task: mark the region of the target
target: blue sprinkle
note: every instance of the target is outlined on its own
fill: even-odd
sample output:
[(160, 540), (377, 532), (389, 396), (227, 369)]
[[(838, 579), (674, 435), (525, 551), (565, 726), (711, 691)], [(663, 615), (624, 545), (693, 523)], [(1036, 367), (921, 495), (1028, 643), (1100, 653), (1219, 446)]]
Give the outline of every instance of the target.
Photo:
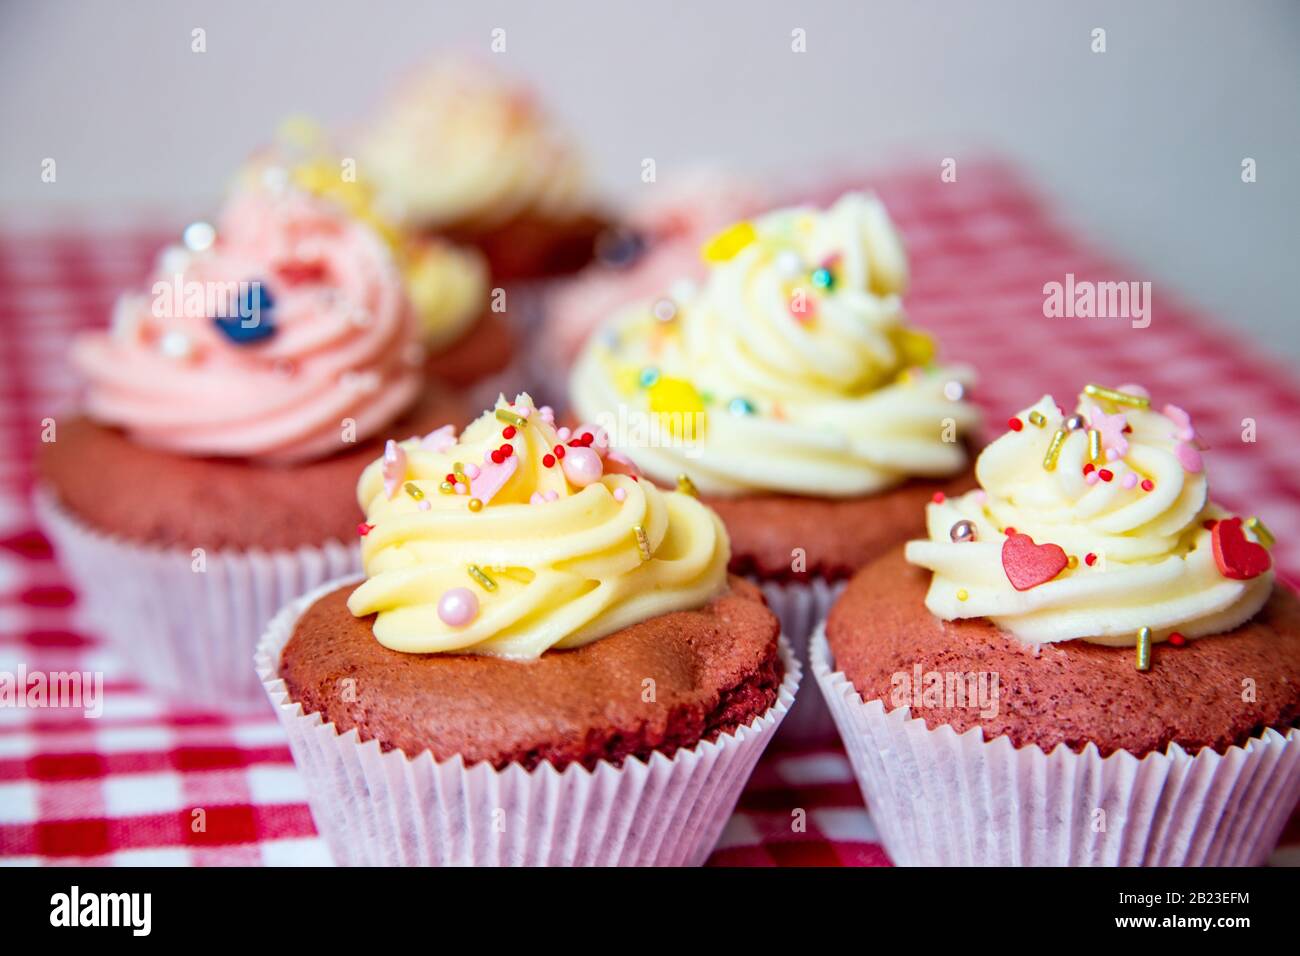
[(660, 373), (658, 369), (653, 367), (647, 367), (641, 370), (639, 379), (641, 387), (645, 388), (649, 388), (655, 385), (660, 379)]
[(756, 409), (753, 403), (748, 399), (741, 397), (736, 397), (731, 400), (728, 405), (728, 410), (732, 415), (741, 416), (750, 416), (756, 414)]
[(276, 327), (272, 318), (275, 302), (264, 284), (257, 282), (248, 285), (241, 290), (239, 315), (213, 317), (214, 325), (232, 342), (240, 345), (251, 344), (268, 339), (276, 333)]
[(829, 269), (823, 267), (815, 270), (812, 274), (812, 280), (814, 284), (820, 288), (827, 289), (831, 289), (834, 284), (834, 279), (833, 275)]

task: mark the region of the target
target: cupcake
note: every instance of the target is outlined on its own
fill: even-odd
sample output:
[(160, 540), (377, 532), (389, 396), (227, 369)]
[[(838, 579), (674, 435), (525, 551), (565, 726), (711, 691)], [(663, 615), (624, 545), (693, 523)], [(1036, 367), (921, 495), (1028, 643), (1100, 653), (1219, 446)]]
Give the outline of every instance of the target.
[(779, 624), (753, 585), (727, 575), (728, 542), (720, 519), (695, 499), (637, 479), (594, 428), (566, 431), (522, 394), (511, 404), (503, 399), (457, 437), (448, 429), (395, 445), (361, 475), (357, 494), (365, 509), (364, 579), (332, 583), (288, 607), (272, 624), (258, 651), (258, 668), (306, 781), (315, 820), (338, 862), (356, 864), (699, 864), (706, 858), (754, 765), (793, 699), (799, 668), (779, 644)]
[(530, 93), (476, 59), (453, 57), (439, 60), (412, 72), (359, 134), (356, 148), (361, 166), (377, 184), (385, 207), (405, 226), (422, 233), (441, 235), (479, 248), (487, 258), (494, 280), (502, 282), (544, 278), (573, 271), (590, 262), (596, 237), (606, 224), (594, 210), (582, 157), (569, 135), (554, 124)]
[[(825, 613), (840, 583), (871, 558), (922, 530), (921, 504), (970, 485), (966, 442), (978, 424), (978, 412), (965, 396), (974, 376), (967, 367), (935, 365), (933, 340), (906, 324), (900, 300), (909, 275), (902, 244), (882, 205), (872, 197), (848, 193), (828, 209), (789, 208), (731, 226), (710, 240), (702, 252), (712, 267), (700, 290), (678, 301), (665, 297), (628, 308), (591, 339), (572, 372), (571, 395), (577, 414), (604, 427), (652, 480), (694, 488), (721, 515), (732, 540), (731, 570), (757, 579), (797, 648)], [(824, 713), (805, 703), (809, 735), (831, 730)]]
[(895, 861), (907, 864), (1092, 865), (1235, 865), (1263, 863), (1300, 795), (1300, 601), (1273, 580), (1269, 534), (1260, 520), (1232, 514), (1212, 502), (1201, 446), (1187, 412), (1170, 404), (1158, 411), (1143, 388), (1087, 386), (1075, 412), (1066, 415), (1049, 396), (1018, 414), (976, 462), (978, 489), (927, 507), (928, 536), (875, 559), (855, 576), (814, 641), (812, 662), (885, 845)]
[(690, 171), (676, 184), (665, 183), (655, 188), (653, 198), (627, 211), (623, 225), (604, 230), (596, 240), (596, 259), (587, 269), (547, 291), (544, 307), (544, 324), (535, 349), (541, 368), (537, 377), (551, 381), (557, 395), (566, 395), (568, 375), (583, 345), (594, 330), (622, 307), (678, 290), (704, 279), (708, 269), (698, 250), (715, 231), (767, 208), (762, 188), (727, 171), (704, 168)]
[(247, 662), (266, 624), (281, 604), (358, 566), (354, 475), (381, 451), (380, 430), (422, 434), (457, 416), (458, 403), (425, 383), (416, 319), (393, 255), (376, 231), (332, 203), (295, 188), (236, 190), (214, 228), (198, 222), (185, 230), (185, 246), (169, 248), (159, 258), (150, 292), (124, 295), (116, 305), (110, 330), (87, 333), (74, 340), (70, 357), (87, 385), (81, 410), (56, 418), (37, 457), (37, 511), (81, 593), (91, 626), (109, 638), (148, 684), (197, 704), (256, 703), (262, 692)]
[(380, 212), (374, 186), (350, 158), (341, 156), (321, 127), (301, 116), (282, 123), (275, 145), (248, 163), (242, 178), (247, 185), (282, 188), (286, 183), (343, 207), (348, 214), (370, 225), (388, 244), (406, 285), (427, 359), (425, 371), (442, 383), (465, 394), (468, 408), (490, 403), (506, 383), (517, 385), (522, 377), (517, 324), (506, 298), (494, 290), (485, 258), (478, 250), (437, 237), (427, 237), (405, 230)]

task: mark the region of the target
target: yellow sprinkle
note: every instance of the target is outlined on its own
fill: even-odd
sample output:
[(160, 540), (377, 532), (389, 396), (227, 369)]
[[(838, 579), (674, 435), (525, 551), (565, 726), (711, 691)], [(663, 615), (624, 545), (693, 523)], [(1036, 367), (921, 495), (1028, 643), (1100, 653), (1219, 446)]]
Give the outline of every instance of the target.
[(1072, 570), (1078, 567), (1078, 557), (1074, 555), (1068, 556), (1067, 567)]
[(1030, 423), (1040, 428), (1044, 427), (1046, 423), (1046, 418), (1039, 410), (1032, 410), (1028, 416)]
[(1101, 436), (1099, 431), (1093, 427), (1088, 430), (1089, 446), (1089, 460), (1093, 462), (1100, 462), (1102, 453)]
[(470, 576), (481, 586), (487, 591), (492, 592), (497, 589), (497, 584), (489, 575), (476, 565), (470, 564), (467, 569)]
[(642, 561), (648, 561), (652, 556), (648, 537), (643, 527), (639, 524), (633, 526), (632, 530), (641, 556)]
[(528, 424), (526, 419), (506, 409), (495, 409), (495, 416), (497, 419), (520, 428)]
[(424, 499), (425, 496), (422, 490), (412, 482), (407, 481), (404, 485), (404, 489), (410, 497), (418, 501)]
[(1136, 668), (1140, 671), (1149, 671), (1151, 662), (1152, 634), (1151, 627), (1141, 627), (1137, 634), (1136, 657)]
[(463, 474), (465, 469), (463, 462), (458, 461), (453, 463), (452, 469), (453, 473), (459, 475)]
[(969, 594), (967, 590), (963, 588), (964, 589), (960, 589), (955, 593), (959, 601), (965, 601), (969, 598)]
[(889, 335), (898, 355), (898, 362), (905, 367), (923, 367), (928, 365), (934, 360), (937, 350), (934, 338), (923, 332), (904, 327), (899, 327)]
[(1094, 384), (1087, 384), (1084, 389), (1084, 395), (1121, 405), (1125, 405), (1137, 408), (1148, 408), (1150, 404), (1149, 398), (1102, 387)]
[(682, 493), (694, 497), (698, 497), (698, 490), (688, 475), (684, 473), (677, 476), (677, 490)]
[(468, 502), (468, 507), (471, 512), (480, 512), (483, 506), (483, 502), (477, 498), (470, 498)]
[(440, 482), (439, 489), (442, 494), (450, 494), (454, 493), (454, 485), (446, 481)]
[(757, 238), (757, 232), (753, 224), (747, 221), (743, 221), (734, 224), (716, 234), (706, 242), (701, 252), (703, 258), (706, 262), (718, 263), (730, 260)]
[(1064, 429), (1057, 429), (1053, 435), (1043, 461), (1043, 465), (1044, 469), (1050, 472), (1055, 470), (1062, 446), (1068, 434)]
[(1275, 540), (1274, 536), (1259, 518), (1254, 516), (1246, 519), (1245, 526), (1253, 532), (1260, 544), (1267, 548), (1273, 547)]

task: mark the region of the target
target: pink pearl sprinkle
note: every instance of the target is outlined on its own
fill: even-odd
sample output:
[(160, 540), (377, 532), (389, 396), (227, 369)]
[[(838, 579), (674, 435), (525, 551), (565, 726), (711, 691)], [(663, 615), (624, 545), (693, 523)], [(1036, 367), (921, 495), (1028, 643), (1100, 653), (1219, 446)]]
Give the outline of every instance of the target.
[(454, 490), (456, 494), (461, 495), (466, 494), (467, 488), (465, 484), (461, 482), (457, 482), (454, 486)]
[(1099, 473), (1097, 471), (1093, 471), (1085, 476), (1085, 483), (1089, 485), (1095, 485), (1100, 479)]
[(452, 627), (461, 627), (471, 622), (478, 614), (479, 606), (477, 596), (467, 587), (457, 587), (444, 592), (438, 603), (438, 615), (445, 624)]
[(530, 417), (532, 410), (529, 406), (519, 404), (514, 407), (514, 412), (522, 418), (526, 419)]
[(545, 500), (541, 493), (535, 492), (530, 496), (529, 503), (535, 505), (544, 503)]
[(431, 505), (430, 501), (426, 500), (421, 500), (417, 505), (418, 510), (424, 511), (428, 511), (431, 509)]
[(548, 490), (545, 494), (545, 499), (549, 502), (553, 502), (557, 500), (559, 496), (557, 491), (552, 490)]
[(625, 488), (620, 487), (614, 490), (613, 496), (615, 500), (621, 502), (626, 499), (627, 493)]
[(569, 482), (578, 487), (585, 487), (600, 479), (603, 472), (603, 464), (599, 455), (588, 447), (572, 447), (567, 450), (562, 463), (562, 469)]
[(1133, 472), (1127, 472), (1121, 480), (1122, 487), (1126, 489), (1131, 489), (1135, 487), (1138, 481), (1137, 474)]
[(472, 480), (480, 476), (480, 470), (478, 466), (470, 462), (465, 469), (465, 475)]
[(565, 427), (561, 427), (557, 432), (557, 436), (560, 441), (567, 441), (571, 436), (571, 432), (569, 428)]
[(987, 499), (987, 493), (982, 489), (978, 489), (973, 493), (975, 501), (980, 504), (986, 503)]

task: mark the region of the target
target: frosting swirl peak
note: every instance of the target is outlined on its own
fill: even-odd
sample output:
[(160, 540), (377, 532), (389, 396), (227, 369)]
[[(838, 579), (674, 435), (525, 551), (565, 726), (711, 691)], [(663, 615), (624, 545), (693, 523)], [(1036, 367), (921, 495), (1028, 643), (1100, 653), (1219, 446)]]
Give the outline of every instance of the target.
[(1009, 421), (1010, 430), (986, 448), (975, 465), (981, 490), (927, 506), (928, 539), (907, 544), (906, 559), (935, 573), (925, 602), (930, 611), (943, 619), (985, 617), (1024, 640), (1035, 643), (1080, 639), (1111, 645), (1135, 645), (1139, 630), (1149, 627), (1156, 642), (1176, 632), (1189, 639), (1229, 630), (1251, 617), (1267, 599), (1274, 575), (1260, 533), (1251, 531), (1211, 501), (1200, 443), (1187, 413), (1171, 404), (1156, 412), (1143, 388), (1128, 385), (1116, 392), (1090, 385), (1069, 417), (1047, 396)]
[(718, 517), (692, 497), (639, 480), (630, 462), (608, 447), (603, 431), (584, 426), (574, 431), (557, 427), (549, 408), (536, 409), (526, 394), (509, 403), (503, 397), (457, 438), (449, 425), (423, 438), (390, 443), (384, 457), (367, 468), (360, 480), (357, 494), (367, 516), (361, 550), (368, 579), (352, 594), (348, 605), (355, 615), (377, 614), (373, 632), (384, 646), (409, 653), (458, 652), (530, 659), (551, 648), (575, 648), (653, 616), (701, 605), (724, 588), (730, 544)]

